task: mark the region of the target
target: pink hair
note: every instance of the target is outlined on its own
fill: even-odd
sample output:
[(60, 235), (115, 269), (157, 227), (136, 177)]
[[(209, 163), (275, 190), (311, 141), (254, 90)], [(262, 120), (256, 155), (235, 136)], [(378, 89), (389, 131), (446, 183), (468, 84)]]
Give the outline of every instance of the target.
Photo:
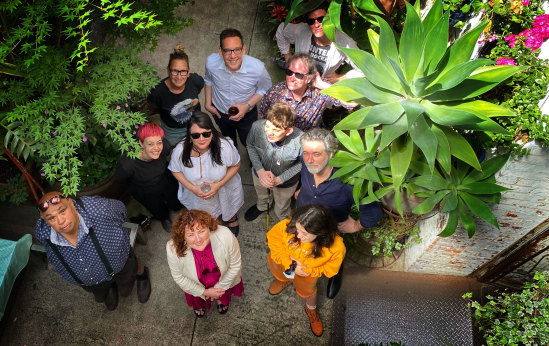
[(138, 131), (138, 136), (140, 141), (143, 142), (145, 138), (159, 136), (163, 139), (164, 133), (163, 129), (159, 126), (153, 123), (148, 123), (141, 126)]

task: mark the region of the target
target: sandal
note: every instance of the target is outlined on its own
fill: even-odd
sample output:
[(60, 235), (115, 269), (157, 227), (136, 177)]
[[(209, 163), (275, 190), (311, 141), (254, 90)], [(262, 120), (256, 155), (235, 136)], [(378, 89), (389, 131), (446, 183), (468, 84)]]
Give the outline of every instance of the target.
[[(195, 315), (198, 318), (203, 318), (205, 315), (205, 309), (197, 308), (193, 308)], [(198, 314), (201, 312), (202, 312), (202, 314)]]
[(218, 302), (217, 307), (218, 311), (220, 315), (226, 314), (229, 309), (229, 304), (226, 305), (219, 303)]

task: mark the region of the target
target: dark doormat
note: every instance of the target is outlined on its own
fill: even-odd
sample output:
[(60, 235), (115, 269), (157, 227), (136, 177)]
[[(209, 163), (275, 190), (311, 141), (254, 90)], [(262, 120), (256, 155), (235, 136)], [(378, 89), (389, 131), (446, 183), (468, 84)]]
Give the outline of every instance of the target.
[(342, 288), (334, 303), (332, 337), (332, 345), (386, 344), (400, 342), (404, 345), (473, 345), (473, 327), (467, 304), (461, 297), (464, 292), (477, 290), (476, 281), (467, 278), (360, 269), (346, 271)]

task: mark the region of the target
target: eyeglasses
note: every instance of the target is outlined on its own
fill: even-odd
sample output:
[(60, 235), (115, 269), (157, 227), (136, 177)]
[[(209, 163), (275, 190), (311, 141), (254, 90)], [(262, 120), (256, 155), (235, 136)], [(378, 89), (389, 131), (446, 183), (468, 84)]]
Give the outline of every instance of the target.
[(307, 18), (306, 21), (309, 26), (314, 25), (316, 21), (321, 24), (325, 16), (320, 16), (316, 18)]
[(295, 75), (296, 78), (300, 80), (302, 80), (305, 76), (305, 74), (296, 72), (291, 70), (288, 67), (285, 71), (286, 75), (289, 76)]
[(56, 195), (51, 198), (36, 206), (41, 212), (45, 212), (49, 207), (51, 205), (56, 205), (60, 203), (62, 198), (66, 198), (62, 195)]
[(236, 55), (240, 55), (242, 53), (243, 49), (242, 47), (237, 47), (239, 48), (232, 49), (228, 49), (222, 48), (223, 55), (230, 56), (233, 52)]
[(176, 75), (186, 76), (188, 74), (189, 70), (184, 70), (170, 69), (170, 72), (172, 76), (178, 76)]
[(205, 131), (207, 132), (197, 133), (191, 133), (190, 136), (194, 139), (199, 139), (201, 135), (205, 138), (209, 138), (211, 136), (212, 132), (210, 131)]

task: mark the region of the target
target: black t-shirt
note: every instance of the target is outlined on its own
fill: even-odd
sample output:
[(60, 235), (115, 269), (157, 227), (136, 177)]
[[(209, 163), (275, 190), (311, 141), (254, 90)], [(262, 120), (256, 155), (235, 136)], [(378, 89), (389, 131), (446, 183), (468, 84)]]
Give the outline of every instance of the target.
[[(189, 100), (197, 99), (199, 94), (204, 86), (204, 78), (195, 73), (191, 73), (188, 78), (185, 84), (185, 89), (179, 94), (175, 94), (170, 91), (165, 83), (167, 78), (163, 79), (160, 83), (156, 85), (149, 95), (147, 100), (152, 107), (159, 110), (162, 122), (169, 127), (174, 128), (186, 128), (191, 113), (185, 113), (187, 110), (185, 106), (189, 103)], [(193, 108), (195, 110), (201, 110), (200, 103)]]
[(330, 45), (326, 46), (319, 46), (314, 39), (314, 36), (311, 36), (311, 44), (309, 52), (311, 57), (315, 62), (315, 64), (320, 75), (322, 76), (326, 65), (327, 57), (328, 52), (330, 48)]
[(134, 159), (129, 158), (126, 154), (122, 155), (118, 162), (115, 174), (115, 179), (128, 179), (128, 183), (138, 186), (152, 186), (158, 183), (163, 177), (167, 169), (167, 158), (171, 151), (171, 147), (165, 139), (163, 141), (163, 149), (158, 159), (150, 161), (143, 161), (138, 158)]

